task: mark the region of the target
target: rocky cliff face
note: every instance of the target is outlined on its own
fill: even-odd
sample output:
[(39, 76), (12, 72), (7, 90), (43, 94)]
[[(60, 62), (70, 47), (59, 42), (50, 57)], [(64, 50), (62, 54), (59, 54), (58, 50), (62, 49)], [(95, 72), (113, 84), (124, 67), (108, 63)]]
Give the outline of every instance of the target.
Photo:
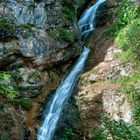
[[(30, 0), (28, 1), (8, 0), (0, 3), (0, 16), (1, 42), (0, 44), (1, 54), (0, 58), (1, 68), (10, 64), (11, 68), (14, 66), (24, 65), (27, 66), (32, 63), (32, 67), (38, 67), (42, 69), (50, 66), (59, 62), (63, 62), (68, 60), (80, 54), (81, 49), (81, 45), (77, 42), (78, 38), (77, 34), (78, 34), (77, 28), (75, 25), (76, 8), (72, 4), (67, 1), (38, 1)], [(25, 60), (29, 60), (26, 63)]]
[[(62, 0), (58, 1), (54, 0), (1, 0), (0, 3), (0, 95), (0, 115), (4, 119), (1, 119), (0, 135), (0, 139), (5, 138), (13, 140), (31, 139), (35, 139), (35, 131), (38, 126), (37, 116), (40, 117), (39, 113), (39, 109), (51, 90), (55, 89), (61, 76), (66, 70), (70, 65), (69, 61), (76, 57), (80, 54), (82, 49), (82, 45), (79, 39), (79, 32), (76, 23), (77, 9), (82, 2), (77, 3), (76, 0), (71, 1), (67, 0)], [(9, 117), (8, 123), (5, 122), (8, 120), (7, 113)], [(63, 62), (62, 66), (58, 65)], [(20, 133), (20, 136), (17, 135)]]

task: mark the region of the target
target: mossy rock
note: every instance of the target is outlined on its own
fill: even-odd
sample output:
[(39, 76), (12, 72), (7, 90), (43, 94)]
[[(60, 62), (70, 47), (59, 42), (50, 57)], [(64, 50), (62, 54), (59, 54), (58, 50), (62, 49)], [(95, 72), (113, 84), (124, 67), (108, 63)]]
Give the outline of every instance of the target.
[(76, 32), (68, 30), (68, 29), (61, 27), (63, 28), (60, 28), (56, 30), (48, 32), (49, 35), (54, 38), (63, 40), (67, 42), (71, 42), (70, 43), (74, 42), (74, 41), (76, 37)]

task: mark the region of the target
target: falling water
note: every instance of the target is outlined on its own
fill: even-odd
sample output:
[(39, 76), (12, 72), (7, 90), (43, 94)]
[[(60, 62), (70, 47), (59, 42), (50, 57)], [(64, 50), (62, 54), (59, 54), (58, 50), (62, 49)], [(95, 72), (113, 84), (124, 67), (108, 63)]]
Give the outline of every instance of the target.
[[(88, 48), (84, 47), (83, 51), (78, 59), (74, 65), (71, 70), (67, 75), (67, 76), (63, 78), (59, 86), (54, 94), (53, 99), (52, 97), (51, 102), (47, 107), (47, 111), (45, 115), (45, 119), (42, 124), (38, 131), (37, 138), (37, 140), (52, 140), (53, 136), (57, 123), (59, 119), (64, 106), (67, 101), (71, 95), (76, 81), (78, 77), (78, 76), (83, 69), (90, 50)], [(85, 37), (83, 38), (86, 38), (90, 32), (94, 30), (95, 18), (96, 11), (99, 5), (105, 1), (106, 0), (98, 0), (93, 6), (85, 11), (81, 17), (78, 23), (79, 28), (81, 32), (81, 35)]]
[(95, 28), (96, 20), (95, 21), (96, 16), (96, 12), (97, 10), (100, 5), (101, 4), (105, 2), (107, 0), (98, 0), (93, 6), (85, 10), (84, 12), (80, 18), (78, 22), (78, 25), (81, 33), (81, 37), (85, 40), (88, 36)]
[(54, 133), (54, 131), (62, 110), (65, 103), (70, 96), (73, 90), (75, 83), (76, 80), (80, 72), (83, 70), (84, 64), (87, 58), (89, 51), (89, 49), (88, 48), (84, 48), (82, 53), (73, 67), (68, 75), (66, 76), (57, 89), (53, 98), (52, 99), (51, 103), (48, 109), (48, 112), (46, 113), (46, 117), (43, 123), (43, 124), (39, 130), (38, 135), (38, 140), (51, 140)]

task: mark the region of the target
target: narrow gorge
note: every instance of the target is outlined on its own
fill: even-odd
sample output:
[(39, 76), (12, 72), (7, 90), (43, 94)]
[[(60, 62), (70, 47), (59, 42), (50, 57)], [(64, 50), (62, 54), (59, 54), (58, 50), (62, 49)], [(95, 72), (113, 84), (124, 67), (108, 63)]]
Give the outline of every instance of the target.
[(131, 1), (133, 0), (66, 0), (1, 0), (0, 3), (0, 140), (140, 140), (140, 119), (139, 115), (140, 111), (140, 74), (139, 70), (140, 34), (140, 4), (139, 0)]

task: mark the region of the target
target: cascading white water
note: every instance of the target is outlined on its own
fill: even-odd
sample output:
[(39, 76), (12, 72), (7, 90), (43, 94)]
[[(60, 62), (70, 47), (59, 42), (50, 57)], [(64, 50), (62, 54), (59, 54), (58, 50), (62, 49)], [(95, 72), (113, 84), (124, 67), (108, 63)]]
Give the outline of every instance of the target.
[(80, 18), (78, 22), (79, 30), (80, 28), (81, 36), (83, 37), (84, 41), (88, 36), (95, 28), (96, 20), (95, 21), (96, 16), (96, 12), (98, 7), (100, 7), (98, 6), (106, 1), (107, 0), (98, 0), (93, 6), (85, 10), (84, 12)]
[[(39, 128), (37, 136), (37, 140), (52, 140), (53, 136), (57, 123), (59, 119), (64, 106), (64, 105), (67, 101), (71, 95), (76, 81), (78, 77), (78, 76), (83, 69), (90, 50), (88, 48), (84, 47), (83, 51), (78, 59), (71, 70), (67, 75), (67, 76), (63, 78), (59, 86), (54, 94), (53, 98), (51, 99), (51, 103), (46, 107), (48, 107), (45, 115), (45, 119), (43, 122), (41, 127)], [(93, 6), (85, 11), (81, 17), (78, 23), (79, 28), (82, 36), (84, 35), (85, 37), (83, 38), (86, 38), (90, 32), (94, 30), (94, 23), (96, 11), (99, 5), (105, 1), (106, 0), (98, 0)], [(89, 25), (90, 27), (88, 28), (85, 26)]]
[(59, 86), (56, 91), (53, 98), (52, 97), (52, 101), (48, 109), (45, 120), (44, 120), (43, 124), (39, 130), (37, 138), (39, 139), (37, 140), (51, 140), (54, 133), (54, 131), (62, 110), (65, 103), (70, 96), (73, 90), (74, 84), (75, 86), (75, 82), (77, 78), (77, 77), (82, 70), (83, 70), (84, 64), (87, 58), (89, 51), (89, 49), (85, 47), (82, 53), (73, 67), (70, 72), (64, 79)]

